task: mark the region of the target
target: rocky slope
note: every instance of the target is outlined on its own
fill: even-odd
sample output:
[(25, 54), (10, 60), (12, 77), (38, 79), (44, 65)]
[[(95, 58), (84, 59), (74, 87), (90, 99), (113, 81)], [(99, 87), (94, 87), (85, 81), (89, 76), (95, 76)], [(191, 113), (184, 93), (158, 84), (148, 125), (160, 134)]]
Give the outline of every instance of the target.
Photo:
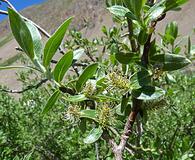
[[(85, 34), (88, 38), (96, 37), (96, 36), (100, 35), (101, 26), (104, 25), (109, 26), (113, 25), (111, 16), (106, 9), (104, 4), (105, 0), (48, 0), (42, 4), (29, 7), (25, 9), (21, 12), (22, 14), (35, 22), (45, 29), (50, 33), (53, 33), (58, 26), (67, 18), (74, 15), (74, 20), (71, 26), (79, 29), (83, 29), (83, 30), (87, 27)], [(194, 19), (195, 11), (195, 0), (189, 0), (189, 2), (183, 7), (182, 11), (178, 12), (169, 12), (166, 18), (163, 22), (159, 23), (157, 27), (159, 31), (163, 31), (168, 21), (177, 21), (179, 25), (180, 30), (179, 31), (181, 35), (186, 35), (190, 33), (195, 25), (195, 17)], [(1, 46), (0, 44), (0, 65), (4, 61), (16, 55), (17, 53), (14, 48), (17, 44), (14, 39)], [(14, 70), (9, 73), (1, 70), (0, 74), (5, 76), (0, 76), (0, 84), (7, 85), (11, 86), (16, 88), (19, 86), (15, 85), (13, 86), (13, 82), (15, 84), (16, 78), (15, 80)], [(8, 21), (4, 19), (4, 21), (0, 23), (0, 42), (4, 37), (6, 38), (10, 33)], [(193, 42), (195, 42), (195, 35), (191, 37), (193, 37)]]

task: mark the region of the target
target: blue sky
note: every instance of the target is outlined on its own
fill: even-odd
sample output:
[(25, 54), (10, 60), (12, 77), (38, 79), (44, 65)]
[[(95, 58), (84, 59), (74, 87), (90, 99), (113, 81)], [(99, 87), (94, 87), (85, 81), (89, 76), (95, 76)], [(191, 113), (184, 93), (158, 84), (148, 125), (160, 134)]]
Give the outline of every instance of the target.
[[(9, 0), (15, 7), (17, 10), (21, 10), (29, 6), (34, 4), (38, 4), (46, 0)], [(6, 7), (5, 3), (2, 3), (2, 5), (0, 5), (0, 9), (2, 10), (6, 10)], [(0, 21), (5, 18), (7, 17), (0, 14)]]

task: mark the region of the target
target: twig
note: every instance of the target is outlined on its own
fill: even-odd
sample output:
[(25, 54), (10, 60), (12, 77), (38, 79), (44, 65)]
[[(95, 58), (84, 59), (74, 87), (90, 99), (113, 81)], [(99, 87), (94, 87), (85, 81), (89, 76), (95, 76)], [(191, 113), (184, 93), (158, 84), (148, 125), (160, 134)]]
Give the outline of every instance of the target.
[(14, 6), (7, 0), (0, 0), (2, 2), (8, 3), (7, 4), (8, 6), (14, 10), (16, 10)]
[(0, 91), (10, 93), (15, 93), (20, 94), (25, 92), (34, 88), (36, 89), (40, 87), (40, 86), (48, 81), (48, 79), (44, 79), (42, 80), (38, 83), (35, 85), (33, 85), (29, 86), (22, 90), (12, 90), (2, 89), (1, 87)]
[(99, 149), (98, 142), (95, 142), (95, 148), (96, 156), (96, 160), (100, 160), (99, 155)]
[(122, 134), (120, 143), (118, 147), (121, 153), (121, 155), (124, 150), (130, 135), (131, 134), (133, 129), (133, 125), (140, 110), (141, 104), (142, 106), (142, 101), (134, 98), (131, 100), (133, 101), (133, 105), (132, 110), (125, 125), (123, 134)]
[(91, 61), (95, 62), (95, 60), (92, 55), (91, 56), (88, 48), (86, 50), (86, 54), (89, 58)]
[(3, 10), (0, 10), (0, 14), (7, 15), (8, 15), (8, 12)]

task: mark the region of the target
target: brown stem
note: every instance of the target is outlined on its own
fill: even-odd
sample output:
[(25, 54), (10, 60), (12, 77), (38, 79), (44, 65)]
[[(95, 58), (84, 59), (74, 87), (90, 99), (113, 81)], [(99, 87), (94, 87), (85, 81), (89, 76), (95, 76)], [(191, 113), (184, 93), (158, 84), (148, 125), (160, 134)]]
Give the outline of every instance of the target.
[(12, 90), (0, 89), (0, 91), (10, 93), (15, 93), (20, 94), (25, 92), (34, 88), (36, 89), (40, 87), (40, 86), (48, 81), (48, 79), (44, 79), (42, 80), (38, 83), (39, 84), (29, 86), (26, 88), (22, 90)]
[(120, 143), (118, 147), (121, 153), (123, 152), (129, 138), (130, 134), (131, 134), (133, 129), (133, 125), (140, 110), (141, 104), (142, 106), (142, 101), (134, 98), (132, 98), (133, 103), (132, 110), (125, 125), (123, 134), (122, 134)]
[(146, 43), (144, 46), (144, 49), (143, 54), (141, 58), (142, 65), (147, 68), (147, 66), (149, 62), (148, 58), (149, 54), (149, 52), (151, 45), (151, 40), (152, 34), (150, 34)]

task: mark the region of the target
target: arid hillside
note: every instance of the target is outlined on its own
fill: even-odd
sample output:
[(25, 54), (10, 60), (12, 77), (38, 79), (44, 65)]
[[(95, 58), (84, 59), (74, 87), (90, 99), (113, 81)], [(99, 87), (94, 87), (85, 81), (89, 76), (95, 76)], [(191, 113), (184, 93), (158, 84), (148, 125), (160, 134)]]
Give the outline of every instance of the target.
[[(84, 31), (85, 35), (89, 38), (96, 37), (101, 34), (101, 26), (104, 25), (110, 26), (113, 25), (112, 18), (110, 14), (106, 9), (105, 0), (48, 0), (42, 4), (34, 5), (23, 10), (21, 13), (28, 18), (32, 20), (38, 24), (50, 33), (53, 33), (58, 26), (67, 18), (74, 15), (74, 20), (71, 26)], [(184, 6), (180, 12), (169, 12), (169, 13), (164, 21), (158, 24), (158, 31), (163, 31), (168, 21), (177, 21), (179, 25), (179, 31), (181, 35), (185, 35), (190, 34), (192, 30), (195, 25), (195, 17), (194, 19), (195, 11), (195, 0), (189, 0), (189, 2)], [(17, 59), (17, 52), (14, 47), (17, 47), (17, 44), (10, 33), (9, 24), (7, 20), (0, 23), (0, 64), (4, 63), (7, 61), (11, 61), (13, 64)], [(8, 72), (1, 71), (0, 74), (1, 74), (0, 79), (0, 84), (5, 84), (11, 86), (16, 81), (14, 71)], [(195, 42), (195, 38), (193, 38), (193, 42)], [(15, 85), (17, 89), (17, 85)]]

